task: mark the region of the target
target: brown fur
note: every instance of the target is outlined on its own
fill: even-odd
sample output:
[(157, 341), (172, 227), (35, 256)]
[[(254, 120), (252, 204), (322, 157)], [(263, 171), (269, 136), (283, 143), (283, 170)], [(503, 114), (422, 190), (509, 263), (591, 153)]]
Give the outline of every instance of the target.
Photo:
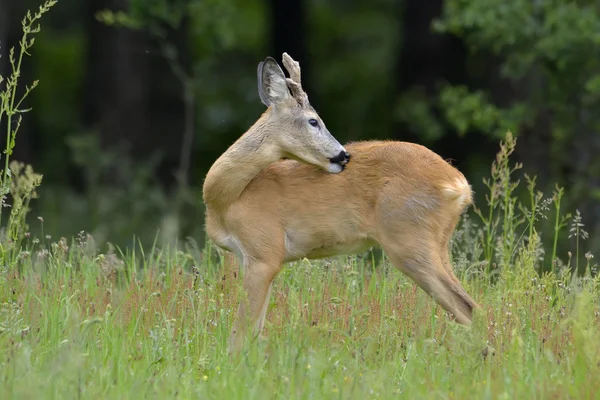
[(454, 275), (450, 262), (448, 245), (461, 213), (472, 201), (471, 189), (463, 174), (436, 154), (421, 145), (403, 142), (384, 141), (356, 142), (344, 147), (352, 156), (343, 173), (327, 173), (323, 168), (291, 160), (281, 160), (282, 152), (273, 136), (294, 135), (294, 126), (279, 119), (270, 107), (257, 123), (219, 158), (208, 173), (204, 187), (204, 199), (207, 207), (206, 220), (207, 235), (218, 245), (237, 254), (244, 267), (243, 285), (249, 298), (240, 305), (230, 340), (230, 351), (241, 349), (248, 323), (254, 325), (254, 333), (258, 335), (263, 325), (272, 282), (285, 262), (307, 257), (312, 259), (359, 252), (379, 244), (394, 264), (463, 324), (471, 323), (473, 309), (478, 307)]

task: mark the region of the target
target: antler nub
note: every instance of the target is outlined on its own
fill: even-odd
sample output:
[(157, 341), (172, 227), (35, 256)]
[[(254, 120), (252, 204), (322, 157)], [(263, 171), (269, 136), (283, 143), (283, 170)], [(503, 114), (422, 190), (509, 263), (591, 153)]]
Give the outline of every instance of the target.
[(288, 53), (284, 52), (282, 57), (283, 59), (283, 63), (290, 76), (290, 79), (297, 83), (301, 88), (301, 74), (300, 67), (299, 63), (291, 58)]
[(299, 63), (291, 58), (288, 54), (284, 52), (282, 57), (284, 65), (290, 76), (290, 78), (286, 78), (287, 84), (291, 91), (293, 96), (297, 101), (300, 105), (304, 106), (308, 105), (308, 98), (306, 94), (303, 90), (301, 83), (301, 72), (300, 68)]

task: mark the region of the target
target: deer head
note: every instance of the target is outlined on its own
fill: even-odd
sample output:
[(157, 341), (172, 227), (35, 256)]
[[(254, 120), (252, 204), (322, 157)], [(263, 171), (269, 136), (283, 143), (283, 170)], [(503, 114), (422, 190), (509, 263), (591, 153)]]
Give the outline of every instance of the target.
[(283, 63), (290, 76), (286, 78), (283, 71), (273, 58), (268, 57), (258, 65), (258, 89), (261, 100), (271, 111), (269, 126), (272, 140), (280, 149), (282, 156), (318, 166), (331, 173), (338, 173), (342, 171), (351, 156), (344, 148), (331, 134), (320, 117), (310, 104), (301, 84), (301, 76), (299, 63), (293, 60), (287, 53), (283, 53)]

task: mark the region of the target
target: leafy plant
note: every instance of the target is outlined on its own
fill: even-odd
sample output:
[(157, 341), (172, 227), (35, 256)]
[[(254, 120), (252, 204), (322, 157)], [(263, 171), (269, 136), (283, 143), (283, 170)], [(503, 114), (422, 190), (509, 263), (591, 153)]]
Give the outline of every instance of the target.
[(35, 189), (41, 184), (42, 176), (34, 173), (32, 168), (19, 163), (11, 163), (11, 156), (16, 145), (16, 137), (22, 122), (23, 114), (31, 109), (22, 108), (24, 102), (31, 92), (38, 84), (38, 80), (26, 86), (23, 94), (19, 95), (21, 71), (24, 57), (28, 55), (35, 42), (34, 35), (41, 31), (39, 21), (57, 2), (57, 0), (47, 0), (34, 14), (28, 11), (22, 22), (22, 36), (19, 42), (19, 48), (17, 52), (12, 47), (8, 53), (10, 68), (10, 74), (6, 77), (0, 76), (0, 131), (5, 129), (6, 141), (3, 156), (4, 166), (0, 174), (0, 225), (1, 227), (5, 207), (9, 207), (8, 196), (12, 197), (12, 209), (7, 226), (8, 230), (8, 240), (1, 240), (0, 258), (4, 261), (8, 251), (12, 249), (20, 249), (20, 243), (26, 232), (25, 216), (29, 210), (29, 204), (32, 199), (37, 197)]

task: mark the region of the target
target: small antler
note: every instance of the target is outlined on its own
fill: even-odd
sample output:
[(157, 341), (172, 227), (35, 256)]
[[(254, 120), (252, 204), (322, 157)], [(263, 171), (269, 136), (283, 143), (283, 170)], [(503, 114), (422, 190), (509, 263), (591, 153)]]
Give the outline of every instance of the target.
[(300, 67), (299, 63), (291, 58), (288, 53), (284, 52), (282, 57), (283, 59), (283, 63), (290, 76), (290, 79), (295, 82), (301, 87), (301, 74)]
[(284, 52), (282, 57), (283, 59), (283, 63), (291, 78), (286, 78), (287, 84), (291, 91), (293, 96), (296, 100), (301, 106), (308, 106), (308, 96), (304, 91), (301, 84), (301, 72), (299, 63), (291, 58), (288, 54)]

